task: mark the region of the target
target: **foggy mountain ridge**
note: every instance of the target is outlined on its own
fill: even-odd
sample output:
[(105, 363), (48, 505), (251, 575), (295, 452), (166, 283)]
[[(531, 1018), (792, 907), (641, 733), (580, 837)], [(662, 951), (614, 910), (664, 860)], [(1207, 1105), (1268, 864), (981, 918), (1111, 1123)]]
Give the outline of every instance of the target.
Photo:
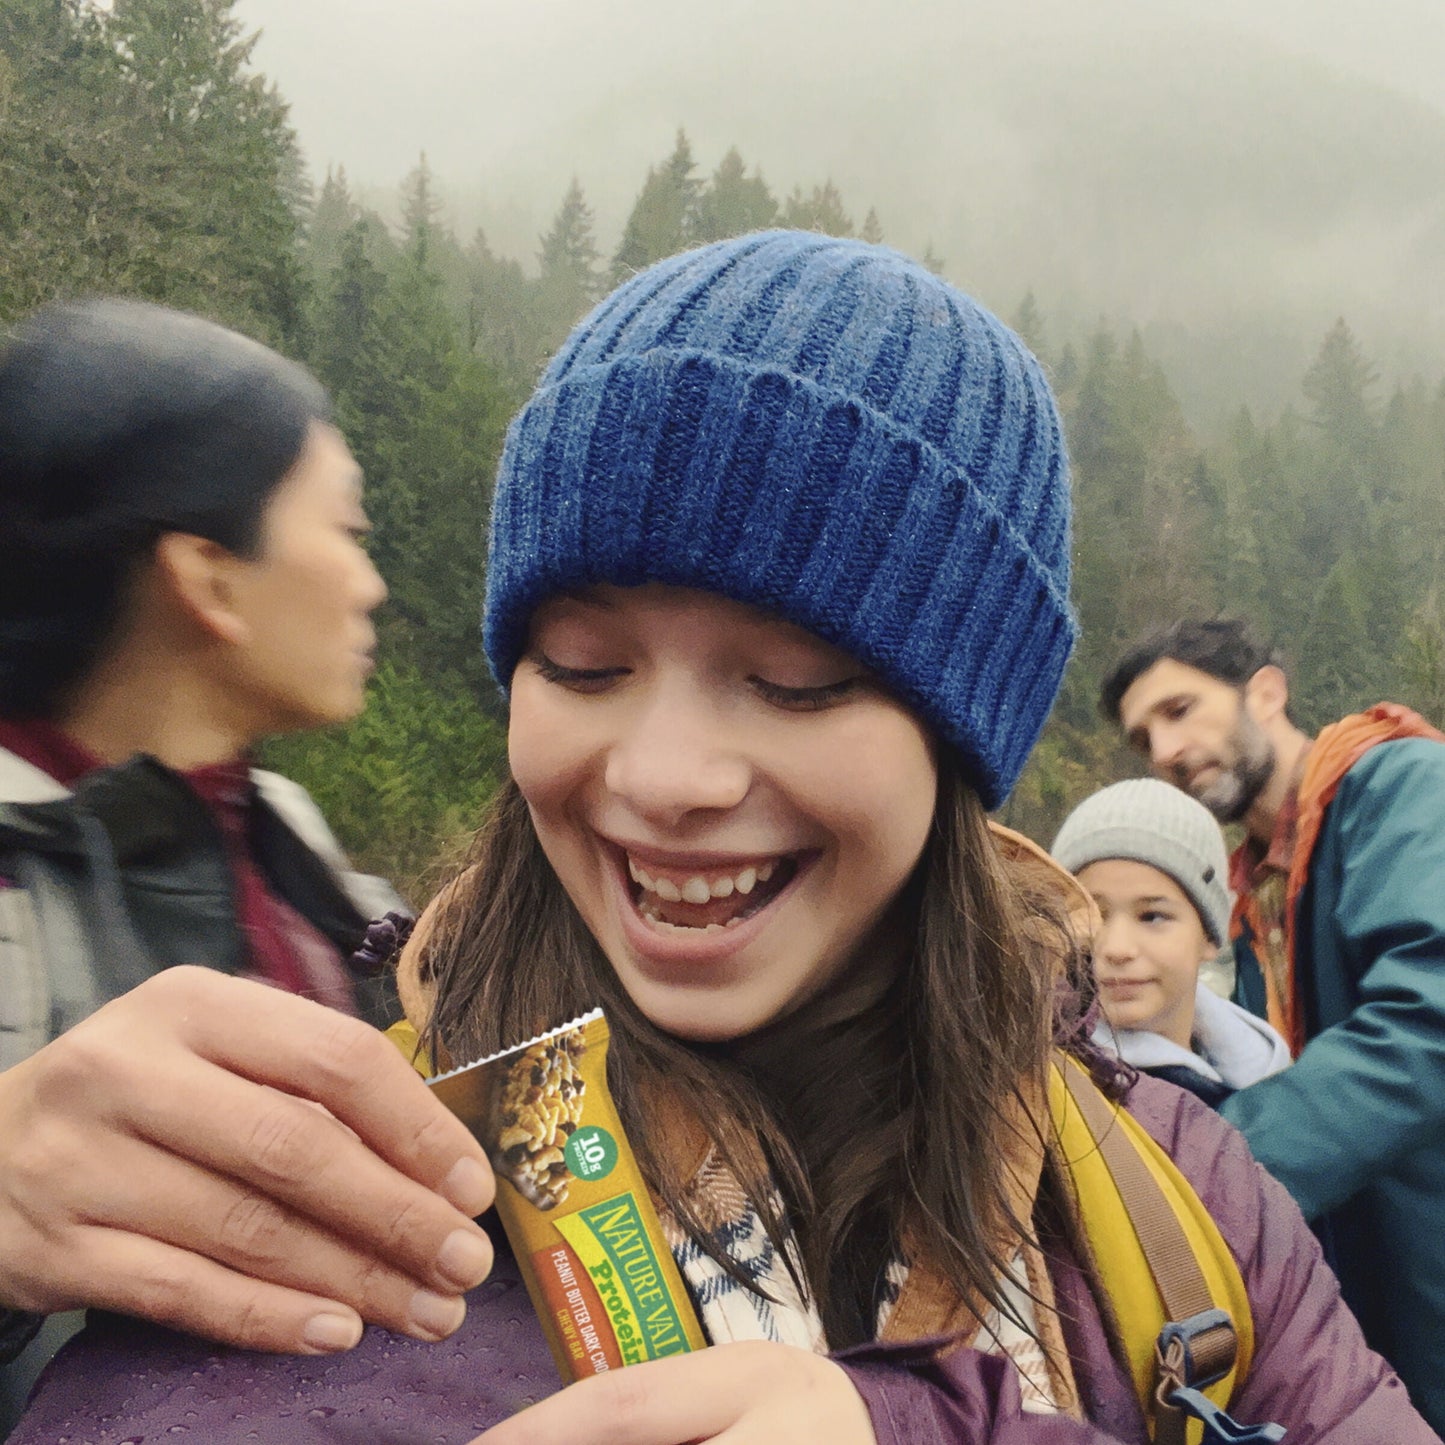
[[(459, 233), (481, 225), (494, 249), (535, 268), (536, 243), (575, 173), (596, 215), (599, 246), (610, 252), (648, 168), (668, 155), (677, 126), (686, 128), (703, 176), (733, 144), (779, 196), (833, 179), (856, 222), (875, 206), (888, 241), (918, 255), (931, 243), (952, 278), (1007, 315), (1031, 287), (1055, 339), (1084, 333), (1102, 316), (1164, 338), (1161, 356), (1194, 415), (1215, 416), (1248, 392), (1280, 404), (1295, 395), (1300, 369), (1335, 316), (1345, 314), (1384, 374), (1436, 373), (1445, 341), (1445, 112), (1389, 86), (1229, 26), (1123, 0), (1081, 6), (1024, 5), (1013, 30), (982, 27), (976, 14), (931, 0), (890, 12), (885, 23), (847, 27), (833, 5), (742, 0), (686, 11), (653, 0), (591, 5), (555, 0), (513, 20), (507, 48), (484, 43), (485, 13), (469, 50), (463, 13), (446, 4), (430, 21), (453, 42), (429, 75), (428, 89), (469, 114), (458, 126), (412, 96), (402, 111), (408, 43), (439, 38), (427, 28), (398, 47), (390, 72), (391, 147), (408, 125), (419, 144), (387, 173), (357, 131), (355, 151), (320, 150), (308, 117), (315, 105), (280, 61), (299, 11), (326, 11), (322, 0), (265, 19), (266, 0), (240, 6), (267, 26), (255, 58), (286, 94), (314, 172), (344, 163), (359, 195), (390, 210), (400, 178), (424, 148)], [(1234, 386), (1210, 358), (1234, 354), (1252, 370)]]

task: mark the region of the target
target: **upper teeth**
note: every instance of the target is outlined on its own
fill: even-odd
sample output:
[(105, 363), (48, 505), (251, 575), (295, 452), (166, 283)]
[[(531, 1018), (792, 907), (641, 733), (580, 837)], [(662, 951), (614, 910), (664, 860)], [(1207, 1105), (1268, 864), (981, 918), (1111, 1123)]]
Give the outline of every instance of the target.
[(759, 882), (767, 882), (776, 868), (775, 860), (745, 867), (735, 874), (722, 874), (710, 879), (699, 875), (690, 876), (680, 883), (666, 877), (654, 877), (635, 861), (629, 858), (628, 863), (630, 875), (645, 891), (653, 892), (667, 902), (685, 901), (691, 904), (703, 904), (714, 898), (726, 898), (736, 891), (747, 896)]

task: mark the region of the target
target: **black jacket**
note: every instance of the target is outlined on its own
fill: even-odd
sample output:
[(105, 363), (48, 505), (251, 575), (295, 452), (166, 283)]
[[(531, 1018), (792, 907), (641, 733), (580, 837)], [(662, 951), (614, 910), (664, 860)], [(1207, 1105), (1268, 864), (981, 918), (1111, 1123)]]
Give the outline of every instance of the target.
[[(10, 886), (0, 887), (0, 1068), (9, 1066), (166, 966), (198, 962), (232, 974), (246, 966), (246, 947), (236, 910), (235, 885), (221, 830), (208, 807), (179, 775), (145, 755), (89, 775), (70, 792), (0, 749), (0, 880)], [(352, 873), (308, 795), (282, 778), (256, 772), (257, 794), (250, 812), (252, 854), (268, 884), (348, 957), (362, 939), (369, 919), (401, 904), (383, 882)], [(381, 1026), (399, 1016), (389, 981), (353, 970), (359, 1013)]]
[[(224, 837), (208, 806), (179, 775), (145, 755), (86, 776), (71, 792), (14, 754), (0, 748), (0, 1068), (11, 1067), (105, 1004), (168, 966), (198, 962), (232, 974), (243, 969), (247, 956)], [(251, 852), (268, 884), (350, 959), (372, 918), (405, 905), (384, 881), (354, 873), (305, 790), (273, 774), (255, 771), (256, 794), (250, 810)], [(390, 975), (350, 966), (360, 1016), (382, 1027), (401, 1016)], [(0, 1369), (0, 1433), (3, 1439), (43, 1354), (39, 1342), (22, 1363)], [(0, 1362), (17, 1355), (40, 1326), (41, 1317), (0, 1308)]]

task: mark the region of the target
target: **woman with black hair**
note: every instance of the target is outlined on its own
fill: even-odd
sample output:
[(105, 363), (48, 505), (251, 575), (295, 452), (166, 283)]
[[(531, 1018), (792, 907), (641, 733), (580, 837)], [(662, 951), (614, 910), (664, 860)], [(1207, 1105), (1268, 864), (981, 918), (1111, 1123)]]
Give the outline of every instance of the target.
[(385, 893), (347, 874), (325, 825), (296, 788), (249, 769), (249, 752), (264, 736), (347, 720), (360, 710), (375, 635), (368, 617), (386, 590), (357, 538), (365, 529), (358, 468), (330, 418), (326, 393), (308, 373), (255, 343), (198, 318), (131, 302), (97, 301), (48, 308), (24, 325), (0, 364), (0, 851), (0, 869), (25, 886), (38, 934), (34, 948), (11, 951), (0, 989), (12, 1014), (0, 1039), (0, 1064), (11, 1063), (163, 965), (198, 960), (354, 1011), (362, 1004), (343, 964)]
[[(369, 919), (401, 903), (385, 883), (353, 874), (312, 801), (295, 785), (249, 765), (261, 738), (346, 721), (361, 709), (376, 636), (369, 617), (386, 591), (365, 550), (361, 476), (314, 377), (263, 346), (193, 315), (121, 300), (51, 305), (21, 324), (0, 356), (0, 1278), (0, 1354), (23, 1343), (44, 1313), (100, 1303), (262, 1348), (334, 1349), (355, 1341), (362, 1312), (436, 1339), (460, 1319), (459, 1291), (481, 1278), (491, 1254), (470, 1218), (490, 1195), (462, 1182), (447, 1202), (432, 1191), (475, 1145), (393, 1062), (360, 1018), (385, 1022), (391, 986), (347, 966)], [(388, 1077), (399, 1094), (390, 1111), (355, 1120), (348, 1136), (294, 1095), (307, 1095), (343, 1118)], [(337, 1197), (326, 1171), (334, 1154), (371, 1173), (370, 1199)], [(462, 1242), (453, 1278), (433, 1267), (436, 1250), (454, 1232)], [(387, 1219), (415, 1217), (422, 1235), (400, 1241)]]

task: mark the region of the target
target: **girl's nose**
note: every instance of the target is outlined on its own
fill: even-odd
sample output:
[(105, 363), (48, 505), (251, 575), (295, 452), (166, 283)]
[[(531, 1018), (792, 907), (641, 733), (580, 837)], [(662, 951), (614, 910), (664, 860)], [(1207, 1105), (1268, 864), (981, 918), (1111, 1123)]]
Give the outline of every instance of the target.
[(657, 825), (674, 825), (692, 813), (725, 811), (740, 804), (751, 787), (752, 768), (735, 733), (701, 701), (658, 695), (633, 712), (608, 752), (604, 779), (610, 792), (644, 818)]

